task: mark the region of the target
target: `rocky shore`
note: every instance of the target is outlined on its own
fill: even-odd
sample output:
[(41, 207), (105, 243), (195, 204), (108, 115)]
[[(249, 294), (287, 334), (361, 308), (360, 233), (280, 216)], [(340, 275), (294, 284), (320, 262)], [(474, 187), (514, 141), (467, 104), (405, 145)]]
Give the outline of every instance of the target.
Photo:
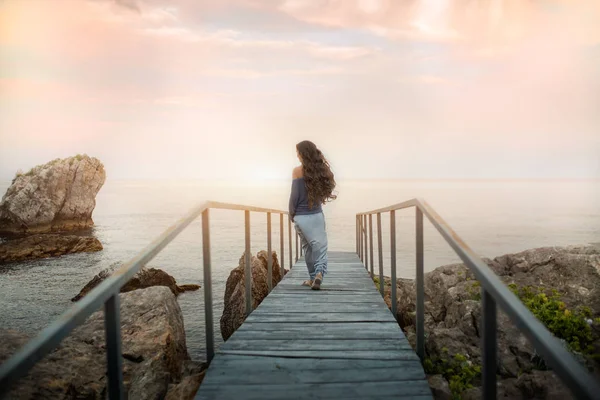
[[(204, 366), (191, 361), (187, 351), (183, 317), (175, 296), (168, 287), (157, 286), (120, 294), (123, 368), (125, 389), (129, 399), (189, 399), (199, 385), (204, 373)], [(53, 351), (36, 365), (25, 378), (21, 379), (8, 395), (9, 399), (102, 399), (106, 398), (106, 360), (104, 318), (103, 310), (93, 314)], [(2, 329), (0, 333), (0, 364), (31, 338), (23, 334)]]
[(0, 264), (15, 262), (20, 262), (29, 260), (60, 256), (73, 253), (102, 251), (103, 247), (99, 240), (93, 237), (88, 236), (84, 236), (53, 234), (36, 234), (23, 238), (10, 240), (0, 244)]
[[(144, 268), (122, 288), (120, 295), (123, 369), (125, 388), (129, 399), (152, 399), (185, 400), (193, 398), (204, 376), (206, 365), (191, 361), (187, 351), (183, 317), (176, 296), (184, 291), (198, 289), (199, 285), (178, 285), (173, 277), (161, 270), (153, 268)], [(54, 399), (69, 399), (78, 398), (101, 399), (106, 397), (106, 362), (104, 320), (103, 310), (93, 314), (53, 351), (35, 366), (25, 378), (21, 379), (9, 394), (9, 398), (19, 400), (43, 398)], [(244, 254), (237, 267), (232, 270), (226, 284), (224, 313), (221, 318), (222, 336), (227, 339), (245, 320), (245, 305)], [(262, 251), (252, 257), (253, 307), (257, 307), (268, 294), (267, 277), (267, 251)], [(0, 364), (32, 338), (19, 332), (0, 329)], [(72, 301), (78, 301), (114, 272), (117, 264), (102, 271), (91, 280)], [(281, 281), (282, 277), (277, 254), (273, 251), (273, 286)]]
[[(600, 376), (600, 246), (583, 246), (540, 248), (484, 260), (488, 265), (513, 291), (526, 305), (595, 376)], [(425, 345), (426, 355), (425, 368), (436, 399), (479, 399), (481, 354), (480, 345), (481, 319), (480, 286), (471, 271), (462, 264), (443, 266), (425, 274)], [(527, 339), (500, 309), (498, 315), (498, 398), (525, 399), (571, 399), (571, 393), (546, 366)], [(415, 323), (415, 280), (398, 279), (396, 283), (398, 296), (397, 307), (397, 319), (412, 345), (416, 346)], [(391, 308), (391, 279), (384, 278), (385, 300)]]

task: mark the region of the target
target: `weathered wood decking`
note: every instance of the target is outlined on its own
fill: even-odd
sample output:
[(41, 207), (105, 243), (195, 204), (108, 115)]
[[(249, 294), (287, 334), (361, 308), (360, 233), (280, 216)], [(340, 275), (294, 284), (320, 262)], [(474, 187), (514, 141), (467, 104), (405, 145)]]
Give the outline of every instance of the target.
[(329, 271), (319, 292), (300, 285), (308, 277), (303, 259), (299, 260), (283, 280), (218, 351), (197, 394), (195, 399), (334, 399), (379, 399), (384, 398), (433, 399), (420, 362), (377, 290), (356, 253), (329, 252)]

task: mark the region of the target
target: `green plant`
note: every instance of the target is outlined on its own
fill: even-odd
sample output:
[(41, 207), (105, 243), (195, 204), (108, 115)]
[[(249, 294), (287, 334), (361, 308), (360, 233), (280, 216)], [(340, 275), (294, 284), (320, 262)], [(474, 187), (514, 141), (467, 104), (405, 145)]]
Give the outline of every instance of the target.
[(374, 282), (376, 287), (377, 287), (377, 290), (380, 290), (380, 282), (379, 277), (375, 276), (372, 278)]
[(592, 315), (591, 310), (587, 307), (579, 307), (574, 310), (568, 309), (557, 291), (553, 289), (549, 291), (543, 287), (533, 287), (529, 286), (519, 287), (513, 283), (508, 286), (512, 292), (516, 294), (527, 307), (556, 337), (564, 340), (572, 351), (590, 355), (592, 355), (594, 348), (592, 344), (595, 339), (590, 325), (588, 322)]
[[(426, 374), (441, 374), (449, 382), (449, 386), (452, 393), (452, 399), (459, 400), (462, 392), (472, 387), (475, 380), (479, 379), (481, 375), (481, 367), (472, 365), (465, 355), (459, 354), (455, 354), (451, 357), (444, 357), (437, 359), (426, 358), (423, 364)], [(449, 351), (443, 347), (442, 352), (446, 354)]]
[(467, 287), (467, 291), (469, 294), (472, 300), (480, 301), (481, 300), (481, 296), (480, 283), (476, 281), (472, 283), (470, 287)]

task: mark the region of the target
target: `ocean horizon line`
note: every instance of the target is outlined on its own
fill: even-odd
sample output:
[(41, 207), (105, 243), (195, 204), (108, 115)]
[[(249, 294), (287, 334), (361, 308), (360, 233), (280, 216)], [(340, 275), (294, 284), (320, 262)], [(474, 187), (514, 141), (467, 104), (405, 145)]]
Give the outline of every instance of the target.
[[(415, 182), (484, 182), (488, 183), (493, 182), (545, 182), (549, 183), (554, 182), (600, 182), (600, 177), (595, 178), (355, 178), (337, 179), (338, 184), (352, 183)], [(277, 178), (270, 179), (216, 178), (180, 178), (176, 179), (168, 178), (123, 178), (107, 179), (106, 183), (148, 183), (152, 182), (161, 183), (187, 183), (222, 184), (253, 184), (258, 185), (262, 184), (285, 183), (291, 181), (291, 176), (289, 179)], [(11, 179), (0, 180), (0, 184), (7, 185), (11, 184)]]

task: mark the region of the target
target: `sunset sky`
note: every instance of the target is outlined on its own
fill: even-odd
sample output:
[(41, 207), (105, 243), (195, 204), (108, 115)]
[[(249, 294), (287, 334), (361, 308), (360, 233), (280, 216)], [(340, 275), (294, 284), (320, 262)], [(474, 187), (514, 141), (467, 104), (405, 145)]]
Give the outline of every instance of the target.
[(600, 178), (600, 0), (525, 1), (521, 0), (131, 0), (0, 0), (0, 180), (12, 179), (16, 171), (57, 158), (85, 152), (104, 161), (109, 179), (288, 179), (296, 162), (294, 144), (303, 139), (313, 140), (330, 159), (338, 178)]

